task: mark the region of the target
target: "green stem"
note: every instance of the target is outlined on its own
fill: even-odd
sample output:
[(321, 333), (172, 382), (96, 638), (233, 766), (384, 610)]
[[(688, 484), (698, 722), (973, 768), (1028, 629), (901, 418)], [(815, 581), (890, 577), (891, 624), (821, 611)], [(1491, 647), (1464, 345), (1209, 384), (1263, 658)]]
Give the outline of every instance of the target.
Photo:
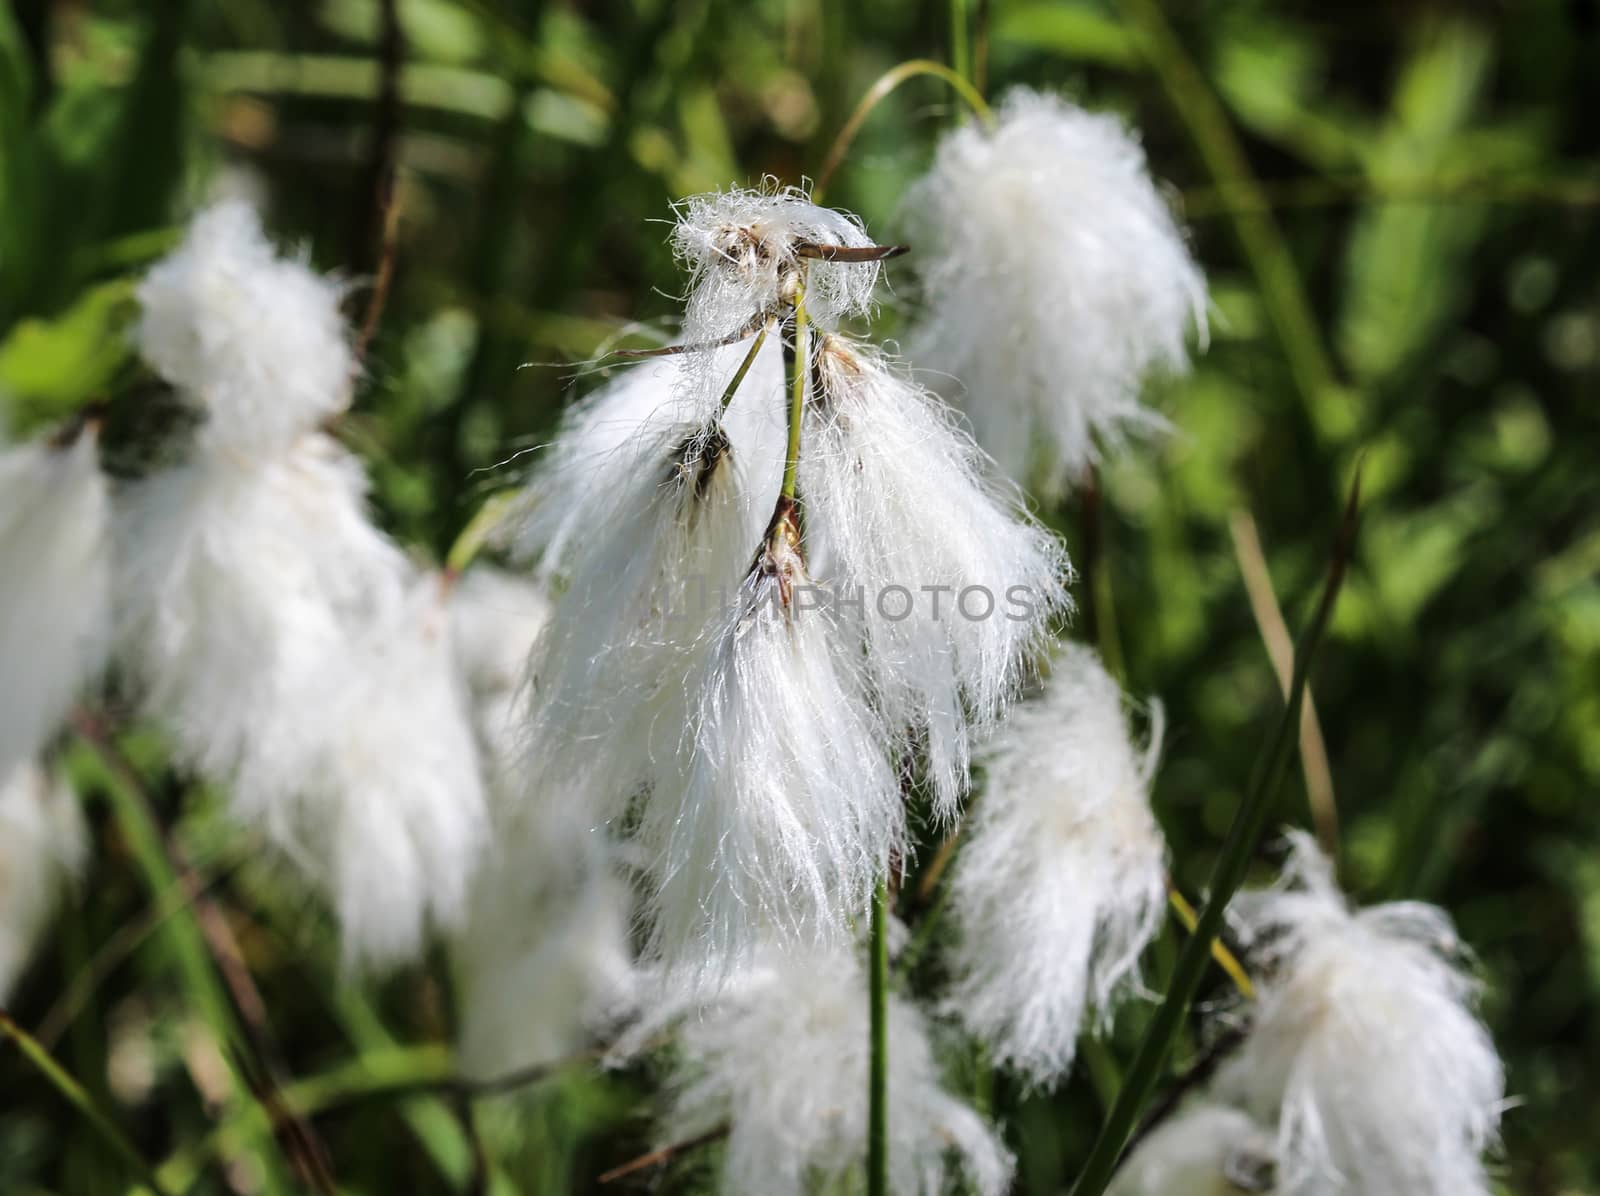
[(725, 414), (738, 389), (743, 383), (761, 350), (773, 323), (770, 319), (759, 331), (745, 357), (724, 390), (719, 403), (719, 413)]
[(922, 76), (934, 76), (953, 88), (986, 126), (993, 127), (995, 123), (993, 111), (980, 93), (968, 80), (945, 64), (929, 59), (914, 59), (900, 63), (880, 76), (863, 96), (835, 139), (812, 191), (812, 202), (820, 204), (822, 195), (868, 116), (889, 95), (908, 80)]
[(970, 31), (966, 0), (950, 0), (949, 9), (951, 67), (964, 80), (970, 81), (973, 76)]
[(794, 303), (794, 349), (793, 353), (787, 453), (782, 480), (781, 496), (791, 500), (795, 499), (801, 440), (801, 429), (809, 367), (808, 325), (804, 293), (805, 280), (803, 274)]
[(887, 933), (887, 887), (885, 878), (880, 878), (874, 891), (871, 909), (870, 980), (870, 1036), (867, 1183), (868, 1196), (888, 1196), (888, 962)]
[(1297, 647), (1293, 679), (1285, 707), (1260, 758), (1212, 872), (1208, 900), (1189, 939), (1185, 942), (1166, 994), (1142, 1041), (1084, 1168), (1072, 1190), (1072, 1196), (1101, 1196), (1112, 1178), (1126, 1142), (1159, 1075), (1197, 991), (1211, 955), (1211, 945), (1220, 933), (1225, 909), (1242, 882), (1294, 754), (1309, 672), (1341, 586), (1354, 535), (1359, 494), (1359, 472), (1353, 485), (1340, 536), (1318, 606)]
[(87, 1122), (157, 1194), (167, 1192), (155, 1175), (154, 1169), (108, 1115), (98, 1107), (86, 1089), (51, 1056), (49, 1052), (5, 1013), (0, 1010), (0, 1034), (15, 1042), (23, 1054), (65, 1100), (74, 1106)]

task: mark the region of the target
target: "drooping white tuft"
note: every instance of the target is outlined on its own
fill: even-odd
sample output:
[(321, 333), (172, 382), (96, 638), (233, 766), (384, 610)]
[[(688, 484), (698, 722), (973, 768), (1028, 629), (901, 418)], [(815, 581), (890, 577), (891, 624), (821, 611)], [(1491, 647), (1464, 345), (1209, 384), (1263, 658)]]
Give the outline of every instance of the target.
[[(528, 750), (554, 798), (581, 806), (596, 825), (621, 816), (629, 799), (658, 769), (674, 767), (692, 699), (686, 678), (702, 635), (721, 620), (754, 556), (776, 497), (784, 450), (776, 363), (752, 371), (723, 418), (696, 413), (684, 419), (676, 402), (651, 411), (635, 431), (607, 452), (557, 450), (550, 498), (571, 507), (555, 515), (572, 530), (547, 537), (546, 557), (559, 549), (567, 584), (531, 663), (537, 695)], [(632, 400), (605, 398), (573, 428), (573, 439), (581, 438), (611, 404)], [(730, 377), (738, 361), (724, 359), (711, 381), (719, 393), (722, 366)], [(770, 363), (774, 344), (761, 354)]]
[(1232, 908), (1245, 939), (1259, 995), (1245, 1043), (1214, 1082), (1218, 1093), (1276, 1128), (1281, 1190), (1297, 1196), (1469, 1196), (1489, 1193), (1481, 1157), (1496, 1137), (1503, 1096), (1503, 1069), (1487, 1032), (1470, 1008), (1477, 986), (1459, 965), (1462, 949), (1447, 915), (1433, 906), (1402, 901), (1353, 912), (1336, 886), (1331, 865), (1308, 835), (1292, 831), (1284, 881), (1273, 890), (1236, 897)]
[(951, 908), (959, 935), (952, 962), (956, 978), (946, 1007), (990, 1047), (996, 1061), (1046, 1085), (1069, 1070), (1087, 1013), (1107, 1017), (1119, 992), (1136, 977), (1139, 956), (1158, 928), (1165, 898), (1164, 843), (1147, 801), (1154, 749), (1139, 752), (1131, 738), (1120, 690), (1090, 649), (1064, 649), (1040, 698), (1019, 704), (979, 759), (987, 774), (951, 877)]
[(81, 875), (88, 851), (87, 829), (77, 797), (63, 779), (51, 775), (34, 763), (26, 762), (0, 778), (0, 1003), (7, 999), (39, 937), (48, 924), (64, 889)]
[(1098, 457), (1098, 444), (1115, 443), (1127, 430), (1159, 426), (1161, 421), (1138, 402), (1142, 381), (1153, 370), (1181, 371), (1186, 364), (1185, 333), (1192, 322), (1204, 331), (1206, 286), (1166, 203), (1148, 174), (1145, 156), (1136, 138), (1115, 115), (1089, 113), (1059, 98), (1018, 88), (1005, 99), (993, 130), (972, 121), (945, 136), (931, 171), (907, 194), (906, 215), (926, 289), (927, 313), (910, 343), (910, 356), (971, 418), (977, 439), (1012, 477), (1054, 495)]
[(1049, 637), (1051, 621), (1069, 605), (1063, 584), (1070, 570), (1059, 542), (982, 476), (981, 454), (942, 402), (902, 377), (874, 349), (830, 335), (823, 338), (817, 356), (818, 393), (807, 408), (799, 479), (814, 570), (831, 586), (831, 600), (861, 633), (873, 686), (888, 726), (909, 731), (923, 749), (940, 817), (952, 818), (968, 781), (970, 743), (991, 729)]
[(545, 587), (532, 579), (489, 566), (477, 565), (467, 571), (450, 593), (452, 632), (458, 666), (470, 697), (474, 723), (484, 755), (485, 777), (491, 788), (513, 779), (507, 774), (518, 761), (526, 731), (524, 700), (529, 696), (526, 689), (530, 651), (550, 619), (552, 604)]
[(258, 214), (245, 203), (227, 200), (196, 215), (181, 246), (152, 269), (138, 288), (141, 315), (135, 333), (140, 353), (170, 384), (198, 401), (208, 417), (199, 435), (202, 445), (252, 458), (281, 451), (347, 405), (356, 366), (339, 306), (343, 287), (315, 273), (303, 261), (280, 257), (263, 233)]
[[(351, 644), (349, 660), (330, 670), (325, 697), (307, 710), (320, 728), (302, 788), (308, 835), (328, 834), (332, 852), (322, 862), (350, 957), (381, 964), (400, 961), (419, 952), (427, 925), (455, 929), (464, 919), (469, 882), (487, 840), (487, 810), (475, 742), (451, 644), (449, 615), (438, 575), (418, 578), (402, 607)], [(317, 842), (305, 843), (316, 857)]]
[[(849, 949), (826, 953), (766, 951), (754, 969), (733, 981), (717, 1003), (682, 1025), (671, 1105), (658, 1132), (664, 1141), (680, 1141), (725, 1123), (730, 1126), (718, 1190), (723, 1193), (792, 1196), (823, 1190), (855, 1190), (866, 1151), (869, 1004), (865, 971)], [(1012, 1170), (1011, 1155), (977, 1113), (943, 1089), (924, 1020), (913, 1006), (891, 995), (888, 1014), (889, 1190), (897, 1196), (938, 1196), (959, 1172), (971, 1192), (995, 1196), (1007, 1190)]]
[[(679, 204), (671, 244), (690, 274), (691, 286), (684, 326), (685, 340), (691, 344), (711, 343), (738, 332), (762, 313), (777, 313), (783, 304), (792, 301), (801, 272), (800, 248), (809, 244), (863, 249), (872, 243), (859, 221), (852, 216), (812, 204), (804, 190), (779, 187), (770, 181), (760, 189), (734, 189), (692, 197)], [(830, 330), (843, 318), (868, 312), (880, 270), (879, 264), (812, 260), (805, 264), (805, 302), (809, 319)]]
[[(118, 496), (115, 530), (118, 649), (124, 665), (142, 690), (145, 709), (164, 721), (183, 764), (212, 779), (232, 780), (251, 762), (267, 793), (282, 794), (290, 782), (271, 780), (278, 751), (270, 742), (280, 715), (298, 727), (294, 706), (342, 653), (346, 639), (399, 605), (408, 566), (398, 549), (366, 520), (365, 479), (357, 464), (331, 440), (312, 435), (283, 458), (241, 462), (208, 458), (131, 483)], [(270, 821), (272, 814), (257, 803), (250, 815)]]
[(1274, 1191), (1276, 1167), (1273, 1136), (1242, 1111), (1200, 1099), (1180, 1111), (1156, 1129), (1132, 1151), (1121, 1164), (1106, 1196), (1247, 1196), (1251, 1193), (1268, 1193)]
[(0, 448), (0, 777), (7, 776), (34, 755), (58, 728), (79, 690), (103, 667), (110, 633), (108, 516), (105, 483), (98, 468), (94, 435), (81, 433), (63, 449), (39, 442)]
[(636, 982), (629, 942), (632, 893), (596, 837), (576, 837), (563, 821), (516, 816), (497, 808), (494, 841), (474, 880), (466, 924), (452, 946), (461, 992), (461, 1060), (468, 1074), (485, 1077), (561, 1059), (612, 1027), (632, 1006)]
[(687, 692), (697, 695), (676, 776), (660, 775), (643, 812), (641, 831), (652, 867), (654, 952), (669, 970), (724, 976), (747, 961), (767, 937), (797, 946), (843, 941), (850, 920), (864, 913), (874, 883), (904, 851), (905, 816), (881, 721), (866, 697), (856, 651), (839, 637), (828, 610), (804, 602), (808, 580), (796, 550), (781, 541), (768, 549), (740, 590), (735, 607), (710, 634)]

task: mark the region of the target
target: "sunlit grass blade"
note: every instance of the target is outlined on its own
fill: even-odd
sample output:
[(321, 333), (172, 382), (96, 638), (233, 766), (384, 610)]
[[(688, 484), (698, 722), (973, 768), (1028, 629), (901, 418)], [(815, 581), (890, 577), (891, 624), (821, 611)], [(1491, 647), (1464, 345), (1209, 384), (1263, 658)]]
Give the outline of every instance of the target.
[(1109, 1183), (1142, 1108), (1155, 1085), (1200, 984), (1227, 906), (1242, 882), (1294, 756), (1309, 673), (1331, 616), (1351, 556), (1358, 518), (1360, 481), (1358, 468), (1319, 603), (1298, 644), (1287, 702), (1258, 761), (1211, 875), (1207, 901), (1181, 953), (1162, 1003), (1145, 1033), (1116, 1100), (1096, 1140), (1089, 1159), (1072, 1190), (1074, 1196), (1100, 1196)]

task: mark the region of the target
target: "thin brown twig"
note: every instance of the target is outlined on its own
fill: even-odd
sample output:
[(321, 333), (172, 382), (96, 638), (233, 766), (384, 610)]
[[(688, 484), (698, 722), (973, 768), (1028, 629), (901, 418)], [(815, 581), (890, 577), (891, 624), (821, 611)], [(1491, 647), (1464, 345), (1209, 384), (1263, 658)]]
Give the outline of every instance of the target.
[(351, 244), (352, 257), (360, 271), (365, 272), (373, 261), (377, 242), (374, 233), (383, 214), (385, 185), (394, 175), (398, 161), (398, 147), (402, 120), (401, 77), (406, 48), (399, 10), (399, 0), (378, 0), (380, 27), (378, 44), (379, 86), (374, 102), (371, 144), (365, 169), (359, 182)]
[(355, 357), (358, 365), (364, 361), (371, 344), (376, 335), (392, 284), (398, 253), (398, 243), (401, 206), (398, 172), (390, 172), (381, 186), (380, 203), (382, 210), (382, 241), (377, 269), (367, 306), (355, 347)]
[(722, 1139), (731, 1132), (731, 1124), (724, 1123), (693, 1137), (667, 1145), (639, 1156), (601, 1174), (596, 1181), (600, 1184), (608, 1184), (626, 1176), (661, 1164), (681, 1154)]
[[(1293, 673), (1293, 642), (1277, 600), (1255, 521), (1246, 509), (1232, 511), (1229, 522), (1234, 550), (1255, 621), (1283, 692), (1287, 696)], [(1330, 858), (1337, 858), (1340, 837), (1338, 812), (1329, 758), (1313, 695), (1308, 683), (1303, 707), (1300, 731), (1301, 760), (1312, 818), (1319, 843)]]

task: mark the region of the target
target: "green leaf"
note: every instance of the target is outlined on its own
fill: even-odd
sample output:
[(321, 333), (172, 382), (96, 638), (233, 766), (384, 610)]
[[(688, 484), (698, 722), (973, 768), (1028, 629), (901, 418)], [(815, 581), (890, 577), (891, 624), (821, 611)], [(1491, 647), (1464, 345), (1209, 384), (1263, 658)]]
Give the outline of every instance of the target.
[(1136, 36), (1118, 20), (1091, 4), (1051, 2), (1028, 4), (1008, 11), (996, 21), (993, 32), (996, 43), (1043, 51), (1073, 59), (1115, 66), (1130, 66), (1138, 60), (1140, 53)]
[(130, 355), (124, 328), (132, 317), (134, 281), (123, 278), (87, 290), (61, 315), (51, 318), (32, 318), (19, 321), (0, 343), (0, 391), (19, 407), (20, 423), (56, 419), (75, 410), (102, 393)]

